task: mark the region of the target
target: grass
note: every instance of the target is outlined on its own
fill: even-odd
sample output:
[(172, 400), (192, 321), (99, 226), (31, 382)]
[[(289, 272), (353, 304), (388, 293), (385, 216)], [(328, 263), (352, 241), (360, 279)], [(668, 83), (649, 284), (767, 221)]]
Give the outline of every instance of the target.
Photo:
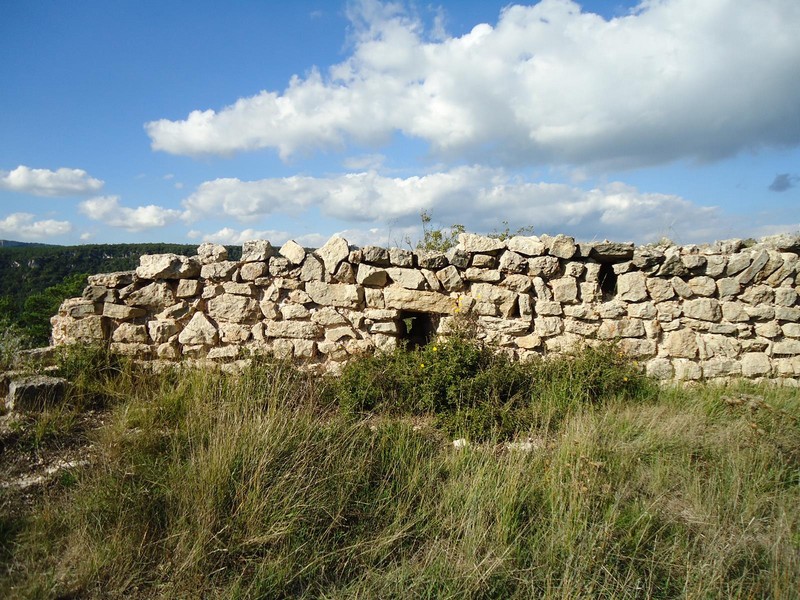
[[(739, 383), (724, 387), (658, 388), (610, 349), (583, 352), (579, 357), (519, 365), (458, 341), (354, 362), (337, 380), (320, 380), (279, 362), (262, 361), (238, 377), (200, 371), (147, 374), (128, 363), (113, 363), (101, 353), (74, 354), (61, 363), (79, 382), (72, 394), (75, 407), (100, 406), (109, 411), (104, 425), (93, 432), (94, 463), (55, 480), (21, 519), (3, 519), (0, 596), (30, 598), (796, 598), (800, 576), (800, 402), (793, 390)], [(470, 445), (456, 450), (453, 437), (468, 437)], [(530, 452), (506, 444), (529, 439)]]

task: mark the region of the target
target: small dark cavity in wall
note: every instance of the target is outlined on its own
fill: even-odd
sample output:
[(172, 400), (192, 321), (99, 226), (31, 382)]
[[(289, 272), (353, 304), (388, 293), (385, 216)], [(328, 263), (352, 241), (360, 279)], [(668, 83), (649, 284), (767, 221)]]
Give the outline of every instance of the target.
[(435, 339), (439, 317), (433, 314), (407, 311), (401, 311), (398, 319), (400, 340), (405, 342), (407, 348), (412, 349), (422, 347), (428, 344)]
[(612, 299), (616, 296), (617, 290), (617, 275), (614, 271), (613, 267), (613, 263), (602, 263), (600, 267), (599, 276), (599, 283), (602, 293), (604, 302)]

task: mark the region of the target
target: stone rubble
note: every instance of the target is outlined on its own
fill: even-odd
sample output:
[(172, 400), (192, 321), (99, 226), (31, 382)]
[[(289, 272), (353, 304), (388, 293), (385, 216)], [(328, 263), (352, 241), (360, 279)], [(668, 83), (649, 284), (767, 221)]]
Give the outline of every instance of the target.
[(368, 246), (359, 250), (337, 235), (313, 252), (290, 240), (278, 249), (263, 239), (244, 243), (242, 258), (232, 262), (223, 246), (204, 242), (192, 258), (170, 254), (143, 256), (135, 271), (92, 275), (82, 297), (66, 300), (52, 319), (54, 345), (82, 342), (106, 342), (117, 352), (143, 359), (176, 360), (187, 358), (233, 363), (250, 354), (267, 353), (302, 361), (322, 371), (337, 371), (351, 356), (389, 351), (410, 338), (408, 319), (425, 320), (428, 335), (444, 335), (462, 319), (471, 321), (477, 339), (523, 361), (535, 355), (569, 353), (580, 347), (612, 342), (660, 379), (681, 381), (735, 376), (778, 380), (791, 386), (800, 382), (800, 315), (799, 236), (777, 235), (749, 245), (738, 239), (693, 246), (666, 245), (637, 247), (629, 243), (604, 242), (579, 243), (567, 236), (515, 236), (506, 240), (461, 233), (458, 245), (443, 254)]

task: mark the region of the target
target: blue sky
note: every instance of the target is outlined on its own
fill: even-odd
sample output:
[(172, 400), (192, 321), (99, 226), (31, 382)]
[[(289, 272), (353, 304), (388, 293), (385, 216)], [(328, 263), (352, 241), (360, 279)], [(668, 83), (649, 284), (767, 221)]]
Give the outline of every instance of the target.
[(312, 247), (338, 232), (357, 244), (395, 245), (420, 235), (420, 211), (428, 211), (440, 227), (460, 223), (477, 232), (532, 226), (536, 233), (564, 233), (583, 239), (653, 241), (665, 236), (684, 244), (800, 230), (800, 5), (796, 0), (647, 0), (643, 2), (577, 2), (554, 0), (515, 5), (491, 1), (426, 2), (330, 1), (261, 2), (49, 1), (5, 1), (0, 22), (0, 238), (64, 244), (153, 241), (238, 243), (264, 237), (278, 244), (291, 238)]

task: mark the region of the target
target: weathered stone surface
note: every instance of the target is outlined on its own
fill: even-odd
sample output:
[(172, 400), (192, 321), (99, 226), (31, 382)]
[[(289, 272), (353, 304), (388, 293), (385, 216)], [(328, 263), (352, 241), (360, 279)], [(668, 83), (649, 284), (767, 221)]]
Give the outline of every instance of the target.
[(527, 269), (528, 266), (526, 258), (515, 252), (509, 250), (502, 253), (499, 263), (499, 269), (504, 272), (509, 273), (524, 273)]
[(486, 254), (474, 254), (469, 264), (473, 267), (481, 269), (491, 269), (497, 267), (498, 263), (497, 257), (492, 255)]
[(266, 240), (251, 240), (243, 242), (241, 261), (244, 262), (265, 262), (274, 254), (274, 250), (272, 247), (270, 242)]
[(703, 377), (708, 378), (712, 378), (734, 376), (741, 374), (741, 363), (736, 360), (725, 358), (715, 358), (701, 363)]
[(197, 249), (197, 253), (199, 262), (204, 265), (227, 260), (228, 256), (228, 250), (222, 245), (209, 242), (203, 242)]
[(289, 261), (292, 265), (300, 265), (304, 260), (306, 256), (306, 251), (302, 246), (293, 240), (289, 240), (279, 249), (278, 253)]
[(322, 334), (322, 328), (316, 323), (305, 321), (273, 321), (266, 324), (266, 333), (268, 337), (279, 338), (296, 338), (313, 339)]
[(737, 358), (741, 350), (741, 345), (739, 341), (724, 335), (704, 333), (697, 336), (699, 359), (706, 360), (713, 357)]
[(534, 305), (534, 309), (537, 315), (546, 316), (559, 316), (563, 314), (562, 306), (561, 303), (555, 301), (537, 300)]
[(728, 277), (738, 274), (747, 268), (750, 264), (752, 259), (748, 252), (742, 252), (740, 253), (734, 254), (728, 258), (728, 263), (725, 272)]
[[(445, 253), (450, 265), (454, 266), (460, 269), (464, 269), (468, 267), (470, 263), (470, 255), (458, 247), (456, 246), (451, 248)], [(397, 266), (403, 266), (402, 264)]]
[(179, 324), (173, 319), (166, 319), (162, 320), (148, 321), (147, 328), (149, 336), (153, 343), (160, 344), (168, 341), (179, 332)]
[(634, 302), (642, 301), (648, 298), (645, 274), (637, 271), (623, 274), (618, 277), (617, 282), (617, 296), (620, 300)]
[(505, 242), (495, 238), (491, 238), (479, 235), (467, 233), (462, 233), (458, 235), (458, 244), (461, 249), (469, 253), (488, 253), (486, 254), (498, 253), (506, 247)]
[(394, 284), (407, 289), (420, 290), (424, 289), (426, 282), (425, 278), (419, 270), (394, 267), (389, 267), (385, 271)]
[(742, 285), (746, 285), (753, 281), (762, 268), (764, 268), (770, 258), (768, 252), (763, 249), (755, 254), (750, 265), (737, 275), (736, 280)]
[(386, 307), (390, 309), (394, 309), (443, 314), (452, 314), (455, 308), (455, 301), (447, 295), (433, 292), (409, 290), (401, 288), (389, 287), (384, 290), (384, 299)]
[(122, 342), (133, 343), (131, 342), (145, 343), (149, 342), (147, 331), (144, 325), (136, 325), (129, 323), (122, 323), (117, 326), (112, 335), (111, 340), (117, 342)]
[(284, 277), (288, 276), (292, 266), (289, 260), (281, 256), (275, 256), (270, 259), (268, 265), (268, 272), (271, 277)]
[(634, 243), (621, 243), (605, 241), (603, 242), (596, 242), (592, 243), (589, 257), (602, 262), (619, 262), (633, 259), (634, 253)]
[(178, 341), (184, 345), (199, 345), (210, 346), (216, 344), (218, 340), (218, 334), (216, 326), (201, 312), (196, 312), (179, 335)]
[(714, 296), (717, 290), (716, 282), (711, 277), (703, 276), (699, 276), (689, 279), (687, 282), (694, 295), (706, 297)]
[(238, 263), (234, 261), (222, 261), (203, 265), (202, 265), (200, 273), (200, 278), (212, 281), (221, 281), (230, 280), (232, 275), (237, 270)]
[(666, 336), (663, 345), (671, 357), (694, 359), (698, 353), (698, 346), (695, 332), (689, 329), (682, 329), (670, 332)]
[(88, 285), (107, 287), (105, 288), (116, 289), (130, 285), (134, 282), (135, 271), (121, 271), (119, 272), (115, 272), (102, 274), (90, 275), (87, 279)]
[(390, 264), (397, 267), (406, 268), (412, 268), (414, 265), (414, 254), (409, 250), (397, 248), (391, 248), (389, 251), (389, 256)]
[(164, 282), (154, 282), (129, 294), (125, 299), (126, 305), (145, 307), (152, 310), (160, 310), (175, 303), (176, 298), (169, 285)]
[(643, 323), (640, 319), (630, 318), (624, 318), (617, 320), (604, 320), (600, 325), (597, 331), (597, 338), (603, 340), (612, 340), (617, 338), (638, 337), (643, 337), (646, 333)]
[(741, 358), (741, 365), (742, 375), (746, 377), (755, 377), (770, 374), (772, 370), (772, 366), (768, 356), (763, 353), (753, 353), (744, 353)]
[(117, 297), (115, 290), (102, 286), (90, 285), (85, 287), (82, 294), (82, 298), (87, 301), (92, 303), (97, 302), (105, 302), (114, 303)]
[(257, 320), (261, 314), (258, 303), (253, 298), (226, 293), (210, 300), (208, 304), (208, 315), (214, 319), (237, 323), (251, 323)]
[(267, 263), (262, 261), (257, 262), (249, 262), (242, 264), (239, 270), (239, 277), (242, 281), (249, 282), (254, 282), (258, 279), (267, 276), (269, 273), (269, 268)]
[(800, 340), (796, 339), (786, 339), (774, 343), (772, 347), (772, 354), (777, 356), (784, 355), (800, 355)]
[(681, 259), (685, 267), (691, 272), (695, 273), (700, 271), (706, 266), (707, 260), (705, 256), (694, 254), (689, 254), (687, 255), (682, 255)]
[(786, 287), (788, 288), (780, 288), (775, 291), (774, 300), (775, 304), (779, 306), (790, 307), (796, 305), (798, 298), (798, 294), (796, 290)]
[(684, 302), (683, 307), (683, 311), (686, 316), (692, 318), (707, 321), (719, 321), (722, 317), (722, 313), (719, 302), (715, 299), (711, 298), (700, 298)]
[(676, 294), (682, 298), (686, 299), (694, 297), (694, 292), (692, 288), (684, 280), (679, 277), (675, 276), (670, 279), (670, 283), (672, 287)]
[(674, 373), (672, 362), (664, 358), (655, 358), (647, 362), (645, 369), (648, 376), (663, 380), (671, 379), (673, 377)]
[(358, 268), (356, 275), (356, 282), (361, 285), (377, 287), (384, 287), (388, 282), (389, 278), (386, 270), (380, 268), (374, 267), (369, 264), (362, 263)]
[(251, 297), (255, 297), (256, 289), (252, 283), (246, 283), (226, 282), (222, 285), (224, 293), (229, 294)]
[(662, 302), (675, 297), (675, 293), (671, 283), (667, 280), (659, 278), (648, 278), (646, 281), (646, 287), (651, 298), (657, 302)]
[(349, 253), (349, 246), (346, 240), (338, 236), (333, 236), (320, 248), (315, 253), (322, 259), (326, 272), (330, 274), (334, 274), (342, 261), (348, 257)]
[(356, 309), (362, 305), (364, 300), (364, 288), (356, 285), (340, 284), (331, 284), (329, 285), (313, 281), (307, 283), (305, 290), (315, 303), (325, 306), (331, 306)]
[(187, 298), (195, 296), (199, 294), (202, 288), (200, 281), (193, 279), (182, 279), (178, 281), (175, 295), (178, 298)]
[(679, 253), (675, 248), (670, 248), (664, 255), (664, 259), (655, 275), (661, 277), (683, 277), (688, 275), (690, 273), (683, 263), (683, 262)]
[(800, 324), (796, 323), (786, 323), (781, 326), (781, 328), (784, 336), (792, 338), (800, 338)]
[(45, 408), (61, 404), (64, 400), (70, 383), (65, 379), (43, 375), (32, 375), (12, 378), (9, 384), (4, 407), (9, 411), (31, 412), (44, 410)]
[(304, 306), (299, 304), (288, 303), (290, 304), (285, 304), (280, 307), (280, 312), (283, 319), (289, 320), (306, 319), (310, 317), (311, 315), (310, 311)]
[(563, 319), (555, 316), (543, 316), (534, 318), (534, 333), (541, 337), (546, 337), (561, 334), (564, 329)]
[(367, 246), (362, 249), (362, 263), (385, 267), (390, 265), (390, 258), (388, 250), (377, 246)]
[(528, 262), (530, 277), (536, 277), (550, 278), (558, 273), (560, 266), (558, 258), (551, 256), (542, 256), (538, 257), (530, 258)]
[(775, 318), (782, 321), (799, 322), (800, 320), (800, 307), (790, 307), (776, 306), (775, 309)]
[(321, 260), (316, 256), (309, 254), (303, 262), (300, 272), (300, 280), (304, 282), (316, 281), (320, 281), (324, 280), (325, 276), (324, 266)]
[(470, 267), (464, 272), (464, 277), (467, 281), (474, 282), (482, 282), (495, 283), (499, 282), (502, 278), (500, 271), (491, 269), (485, 269)]
[(417, 252), (417, 266), (423, 269), (434, 270), (442, 269), (448, 265), (448, 260), (444, 253), (438, 252), (419, 251), (421, 252)]
[(139, 265), (136, 270), (136, 276), (142, 279), (178, 279), (196, 277), (200, 271), (200, 262), (194, 257), (189, 257), (168, 253), (169, 254), (145, 255), (141, 256)]
[(550, 255), (563, 259), (570, 259), (577, 253), (577, 247), (574, 238), (560, 234), (559, 234), (553, 237), (549, 236), (541, 236), (541, 239), (545, 244), (547, 251)]
[(553, 291), (553, 295), (555, 302), (566, 304), (573, 304), (578, 302), (578, 289), (577, 280), (572, 277), (565, 276), (560, 278), (551, 280), (550, 285)]
[(508, 249), (521, 255), (528, 257), (542, 256), (546, 251), (545, 244), (536, 236), (513, 236), (506, 242)]
[(738, 281), (734, 278), (723, 278), (716, 281), (718, 295), (720, 299), (732, 299), (740, 293), (741, 287)]
[(444, 289), (441, 283), (437, 278), (434, 272), (426, 269), (421, 269), (421, 273), (422, 273), (426, 281), (426, 289), (433, 291), (440, 292)]
[(464, 282), (459, 273), (458, 269), (452, 265), (450, 265), (436, 272), (436, 276), (444, 288), (448, 292), (455, 292), (463, 290), (465, 286)]

